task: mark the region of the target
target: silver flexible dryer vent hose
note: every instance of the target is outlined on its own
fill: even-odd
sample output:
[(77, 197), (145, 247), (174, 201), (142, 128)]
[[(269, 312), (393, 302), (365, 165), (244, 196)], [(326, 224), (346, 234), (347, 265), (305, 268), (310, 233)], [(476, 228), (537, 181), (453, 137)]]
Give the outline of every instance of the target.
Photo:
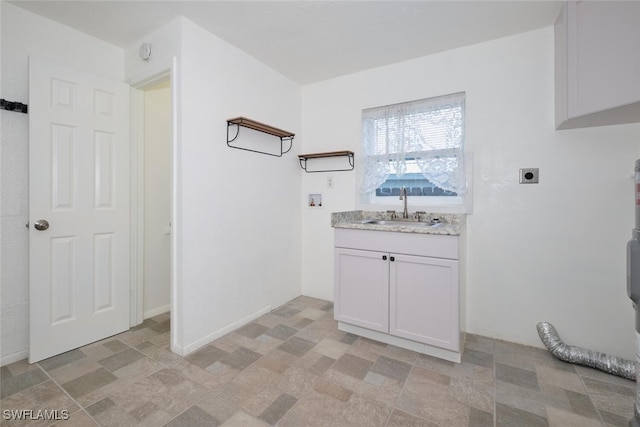
[(537, 326), (538, 333), (543, 343), (552, 354), (559, 359), (566, 362), (583, 365), (631, 380), (635, 381), (636, 377), (636, 371), (635, 362), (618, 357), (574, 346), (568, 345), (562, 342), (554, 326), (547, 322), (539, 322)]

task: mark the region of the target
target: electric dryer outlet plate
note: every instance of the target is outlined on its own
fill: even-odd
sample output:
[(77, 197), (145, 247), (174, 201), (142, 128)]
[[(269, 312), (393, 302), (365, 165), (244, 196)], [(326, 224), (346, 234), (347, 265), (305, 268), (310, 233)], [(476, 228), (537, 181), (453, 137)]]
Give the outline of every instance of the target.
[(520, 184), (535, 184), (539, 183), (539, 168), (520, 168)]

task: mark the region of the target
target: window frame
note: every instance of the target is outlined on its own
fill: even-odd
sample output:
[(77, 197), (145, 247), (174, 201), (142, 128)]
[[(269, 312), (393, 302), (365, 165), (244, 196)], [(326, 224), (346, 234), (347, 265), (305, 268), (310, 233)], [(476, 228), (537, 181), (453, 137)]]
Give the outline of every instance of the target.
[[(468, 144), (466, 140), (466, 130), (467, 126), (466, 113), (467, 96), (465, 92), (456, 93), (400, 103), (393, 105), (406, 105), (422, 101), (427, 102), (441, 98), (458, 95), (462, 95), (462, 135), (460, 144), (463, 172), (465, 183), (464, 192), (455, 196), (416, 196), (409, 195), (408, 202), (410, 207), (414, 207), (413, 211), (427, 208), (433, 212), (472, 213), (472, 156), (468, 149)], [(359, 168), (356, 186), (358, 205), (360, 209), (374, 208), (379, 209), (397, 209), (402, 207), (402, 203), (396, 196), (377, 196), (375, 190), (362, 194), (359, 189), (365, 171), (363, 167)], [(364, 159), (378, 157), (382, 159), (390, 155), (383, 154), (366, 156), (364, 133), (365, 119), (361, 115), (360, 140), (360, 155), (365, 165)], [(433, 151), (441, 151), (443, 155), (457, 153), (455, 148), (441, 148)], [(404, 160), (409, 160), (410, 152), (406, 152)]]

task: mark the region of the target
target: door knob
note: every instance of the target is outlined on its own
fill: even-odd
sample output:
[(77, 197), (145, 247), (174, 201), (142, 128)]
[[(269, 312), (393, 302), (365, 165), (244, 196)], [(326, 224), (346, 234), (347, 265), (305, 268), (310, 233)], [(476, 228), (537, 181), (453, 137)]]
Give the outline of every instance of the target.
[(35, 229), (41, 231), (46, 230), (49, 228), (49, 224), (48, 221), (44, 220), (37, 220), (34, 224)]

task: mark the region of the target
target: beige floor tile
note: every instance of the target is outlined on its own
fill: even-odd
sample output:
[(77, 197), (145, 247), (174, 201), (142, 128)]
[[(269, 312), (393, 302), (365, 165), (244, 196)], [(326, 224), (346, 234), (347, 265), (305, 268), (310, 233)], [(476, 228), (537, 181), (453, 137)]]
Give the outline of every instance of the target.
[(620, 416), (629, 420), (633, 415), (634, 409), (634, 401), (633, 397), (620, 395), (615, 393), (607, 394), (609, 393), (589, 393), (591, 399), (596, 408), (601, 411), (605, 411)]
[(591, 418), (587, 418), (580, 415), (562, 410), (554, 407), (548, 406), (547, 409), (547, 418), (549, 423), (549, 427), (598, 427), (602, 426), (602, 422)]
[(90, 417), (87, 413), (82, 410), (75, 411), (77, 412), (69, 414), (69, 418), (56, 423), (51, 427), (83, 427), (98, 426), (97, 422)]
[[(573, 408), (574, 405), (577, 406), (579, 405), (581, 410), (589, 410), (585, 406), (585, 402), (581, 400), (578, 396), (584, 396), (590, 402), (590, 398), (586, 395), (568, 390), (563, 389), (559, 387), (550, 385), (542, 382), (541, 387), (542, 398), (545, 405), (549, 405), (565, 411), (572, 412), (581, 413), (580, 411)], [(569, 397), (570, 393), (574, 399), (573, 404)], [(591, 410), (595, 411), (595, 407)], [(593, 407), (592, 402), (591, 405)]]
[(238, 426), (247, 427), (261, 427), (270, 426), (267, 423), (257, 418), (245, 413), (241, 411), (238, 411), (224, 423), (220, 426), (229, 427), (240, 427)]
[(169, 365), (179, 360), (182, 360), (180, 356), (172, 352), (167, 348), (159, 347), (149, 342), (144, 342), (135, 347), (135, 348), (146, 356), (164, 365)]
[[(97, 421), (99, 425), (107, 427), (132, 426), (138, 426), (141, 422), (118, 406), (112, 406), (94, 415), (93, 418)], [(170, 418), (168, 414), (164, 414), (164, 422), (168, 421)]]
[(121, 367), (113, 371), (113, 374), (119, 378), (128, 378), (132, 377), (137, 378), (143, 377), (151, 374), (163, 368), (163, 365), (152, 359), (144, 356), (137, 359), (132, 362)]
[(232, 381), (233, 383), (255, 387), (267, 387), (275, 381), (279, 376), (278, 374), (269, 369), (264, 368), (257, 365), (254, 365), (249, 367), (234, 377)]
[(407, 389), (418, 392), (422, 389), (431, 387), (436, 384), (447, 386), (451, 383), (451, 377), (434, 371), (418, 367), (414, 367), (407, 380)]
[(473, 396), (477, 404), (483, 402), (486, 397), (481, 390), (472, 392), (463, 388), (461, 384), (456, 388), (452, 386), (452, 379), (446, 375), (415, 366), (398, 399), (397, 407), (411, 414), (442, 425), (466, 425), (469, 416), (470, 402), (465, 399)]
[(47, 372), (58, 384), (62, 384), (94, 371), (102, 367), (98, 362), (99, 358), (91, 357), (85, 357), (68, 364), (56, 368)]
[[(44, 360), (37, 363), (43, 370), (50, 372), (60, 367), (87, 357), (90, 353), (89, 348), (83, 348), (82, 350), (78, 349), (72, 350)], [(113, 351), (101, 345), (98, 346), (103, 350), (104, 357), (113, 353)]]
[(299, 316), (313, 320), (317, 320), (326, 315), (327, 315), (327, 312), (313, 308), (306, 308), (301, 311), (298, 315)]
[[(423, 368), (449, 376), (453, 376), (468, 375), (467, 371), (472, 368), (467, 365), (463, 368), (458, 364), (431, 356), (419, 354), (415, 362), (415, 366)], [(490, 370), (492, 378), (493, 376), (493, 370)]]
[(197, 426), (216, 426), (220, 424), (215, 418), (197, 406), (192, 406), (165, 425), (164, 427), (174, 427)]
[(20, 372), (14, 375), (9, 367), (6, 366), (1, 368), (0, 373), (0, 389), (1, 387), (0, 400), (11, 396), (20, 391), (25, 390), (37, 384), (43, 383), (49, 379), (46, 373), (35, 364), (33, 369), (23, 371), (21, 370), (14, 370)]
[(276, 398), (259, 416), (260, 420), (261, 419), (269, 424), (276, 424), (286, 413), (290, 409), (297, 403), (298, 399), (286, 393), (283, 393)]
[(271, 357), (267, 355), (261, 358), (255, 362), (255, 366), (262, 368), (267, 369), (277, 374), (281, 374), (287, 370), (291, 366), (282, 361)]
[(351, 346), (347, 344), (334, 340), (330, 339), (323, 339), (318, 342), (314, 348), (314, 351), (321, 354), (334, 359), (339, 359)]
[(546, 416), (542, 416), (523, 410), (498, 403), (496, 405), (496, 414), (495, 418), (497, 427), (509, 427), (513, 426), (522, 427), (548, 427), (548, 421)]
[(589, 378), (601, 381), (602, 382), (609, 383), (629, 388), (635, 388), (635, 382), (622, 377), (615, 376), (602, 371), (584, 366), (578, 365), (572, 365), (580, 376), (584, 378)]
[(282, 340), (276, 338), (266, 334), (262, 334), (256, 338), (252, 338), (237, 334), (231, 334), (225, 339), (226, 345), (225, 349), (231, 353), (239, 348), (245, 348), (261, 354), (265, 354), (282, 344)]
[(279, 324), (274, 327), (270, 328), (265, 334), (272, 337), (280, 340), (285, 341), (297, 333), (298, 333), (298, 330), (292, 327), (280, 324)]
[(546, 416), (545, 405), (545, 400), (543, 392), (498, 381), (496, 385), (495, 400), (498, 403), (535, 414), (544, 417)]
[(223, 364), (219, 363), (212, 370), (204, 369), (190, 363), (183, 359), (182, 359), (168, 366), (179, 372), (182, 376), (203, 386), (210, 390), (227, 383), (233, 379), (240, 371)]
[(472, 378), (451, 378), (450, 384), (451, 396), (458, 401), (469, 405), (483, 411), (491, 413), (493, 412), (494, 402), (495, 398), (494, 393), (494, 383), (488, 384), (475, 380)]
[(425, 420), (419, 418), (397, 409), (395, 409), (391, 415), (386, 427), (438, 427), (437, 425)]
[(23, 374), (30, 371), (38, 370), (38, 366), (34, 364), (29, 364), (26, 359), (25, 359), (6, 365), (2, 367), (3, 370), (7, 370), (9, 375), (16, 376)]
[(495, 346), (494, 359), (495, 363), (500, 363), (514, 367), (531, 371), (535, 371), (536, 366), (543, 365), (554, 367), (557, 365), (557, 359), (551, 353), (546, 350), (503, 341), (497, 341)]
[(373, 362), (350, 354), (345, 354), (338, 359), (331, 369), (335, 371), (339, 372), (360, 380), (364, 379), (370, 369), (373, 365)]
[(471, 406), (469, 414), (469, 420), (468, 427), (490, 427), (494, 426), (494, 414), (492, 413), (483, 411)]
[(329, 381), (323, 379), (319, 379), (314, 386), (314, 390), (319, 393), (325, 394), (334, 398), (340, 401), (346, 402), (349, 400), (353, 393), (351, 390)]
[(255, 320), (255, 322), (267, 327), (268, 328), (273, 328), (279, 325), (282, 325), (287, 322), (283, 322), (283, 318), (280, 316), (275, 315), (272, 313), (268, 313)]
[(357, 427), (366, 426), (371, 427), (384, 426), (393, 410), (389, 407), (354, 394), (346, 401), (339, 400), (327, 394), (312, 390), (301, 398), (298, 402), (280, 421), (277, 425), (285, 427), (297, 427), (301, 426), (312, 427), (340, 426), (347, 427)]
[(597, 409), (621, 416), (628, 419), (632, 417), (635, 398), (635, 388), (631, 386), (635, 383), (627, 380), (621, 381), (607, 378), (608, 381), (590, 378), (582, 378), (586, 387), (591, 400)]
[(471, 349), (493, 354), (496, 349), (496, 344), (497, 340), (492, 339), (477, 335), (468, 333), (466, 333), (464, 339), (464, 345), (465, 349)]
[(163, 369), (108, 396), (117, 406), (129, 414), (141, 413), (145, 407), (153, 409), (145, 411), (151, 413), (158, 411), (168, 414), (170, 420), (203, 398), (208, 392), (204, 387), (183, 377), (178, 371), (171, 369)]
[(406, 412), (434, 423), (445, 426), (463, 426), (467, 424), (469, 415), (470, 407), (451, 398), (445, 387), (441, 386), (428, 389), (419, 394), (406, 390), (403, 391), (397, 401), (396, 407)]
[[(70, 414), (75, 412), (80, 409), (76, 403), (61, 389), (52, 381), (47, 381), (35, 385), (27, 389), (17, 392), (6, 398), (2, 399), (0, 406), (2, 409), (2, 425), (17, 425), (21, 426), (28, 425), (48, 425), (53, 423), (42, 419), (44, 415), (38, 417), (38, 411), (47, 410), (62, 414), (62, 410)], [(23, 413), (20, 411), (33, 411)], [(22, 415), (22, 421), (18, 420)]]
[(368, 374), (361, 380), (341, 372), (330, 369), (323, 376), (324, 379), (339, 385), (353, 392), (353, 393), (388, 406), (393, 406), (402, 389), (402, 384), (390, 378), (379, 375), (379, 378), (371, 379)]
[(586, 389), (583, 382), (577, 373), (573, 373), (560, 370), (544, 365), (536, 365), (536, 371), (539, 383), (541, 387), (545, 384), (547, 384), (580, 393), (585, 393)]
[(153, 336), (139, 333), (131, 330), (118, 335), (118, 339), (129, 346), (134, 347), (145, 342), (149, 340)]
[[(73, 414), (71, 420), (57, 425), (151, 426), (214, 425), (239, 426), (364, 426), (485, 427), (509, 425), (524, 426), (626, 426), (633, 412), (636, 383), (600, 371), (560, 361), (544, 350), (467, 334), (463, 363), (457, 364), (353, 335), (339, 330), (333, 316), (331, 302), (301, 296), (236, 331), (229, 333), (192, 355), (181, 357), (169, 351), (169, 314), (157, 316), (126, 332), (33, 365), (23, 361), (2, 367), (2, 408), (67, 409)], [(48, 425), (52, 423), (40, 421), (32, 425)], [(1, 426), (14, 424), (0, 419)], [(64, 391), (62, 384), (76, 400)]]
[(65, 383), (61, 385), (70, 396), (77, 400), (118, 380), (117, 377), (101, 366), (100, 368), (80, 377)]
[(222, 424), (234, 415), (238, 410), (238, 408), (232, 404), (220, 398), (213, 393), (208, 393), (203, 399), (198, 402), (197, 406), (201, 409), (206, 412), (214, 418), (215, 418), (218, 424)]
[(373, 363), (379, 359), (380, 354), (369, 350), (369, 349), (357, 345), (361, 338), (357, 338), (349, 347), (345, 354), (349, 354), (363, 359), (368, 360)]
[(272, 387), (283, 393), (286, 393), (294, 397), (298, 398), (316, 382), (318, 378), (318, 376), (303, 369), (291, 366), (287, 369), (273, 381), (270, 387)]
[(278, 390), (274, 388), (255, 387), (252, 385), (229, 383), (222, 387), (220, 397), (252, 416), (257, 417), (271, 405), (282, 393)]

